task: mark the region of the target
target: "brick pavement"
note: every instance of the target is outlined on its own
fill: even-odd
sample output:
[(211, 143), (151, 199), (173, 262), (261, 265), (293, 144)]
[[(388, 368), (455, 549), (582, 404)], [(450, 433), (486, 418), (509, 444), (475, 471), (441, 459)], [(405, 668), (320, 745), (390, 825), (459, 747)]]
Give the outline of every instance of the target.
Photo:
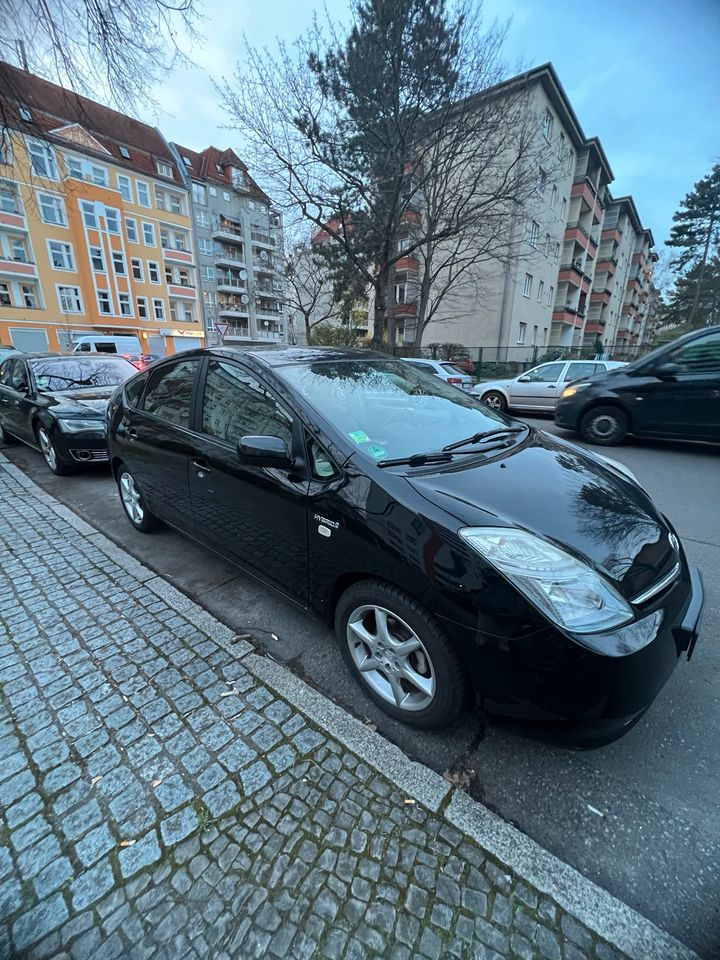
[(72, 525), (50, 498), (0, 460), (0, 958), (121, 958), (299, 958), (444, 957), (620, 960), (624, 955), (492, 856), (442, 814), (408, 798), (399, 787), (248, 670), (250, 645), (217, 638), (191, 602), (170, 605), (129, 563), (121, 565)]

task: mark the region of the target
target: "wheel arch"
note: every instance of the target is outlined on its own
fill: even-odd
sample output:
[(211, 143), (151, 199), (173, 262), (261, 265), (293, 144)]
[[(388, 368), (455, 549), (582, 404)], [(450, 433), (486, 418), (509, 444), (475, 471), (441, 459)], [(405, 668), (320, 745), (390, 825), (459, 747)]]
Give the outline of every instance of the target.
[(629, 427), (629, 432), (632, 432), (633, 426), (633, 421), (632, 414), (619, 398), (611, 396), (609, 397), (598, 397), (591, 400), (583, 407), (578, 416), (577, 421), (578, 427), (582, 420), (589, 412), (598, 407), (607, 406), (615, 407), (627, 418)]

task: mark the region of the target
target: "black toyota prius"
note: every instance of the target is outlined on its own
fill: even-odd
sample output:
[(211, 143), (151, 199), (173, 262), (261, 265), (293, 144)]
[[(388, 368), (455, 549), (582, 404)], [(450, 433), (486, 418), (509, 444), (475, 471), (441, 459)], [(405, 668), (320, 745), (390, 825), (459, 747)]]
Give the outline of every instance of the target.
[(493, 411), (477, 399), (412, 366), (370, 351), (296, 348), (273, 351), (195, 350), (161, 361), (117, 390), (108, 409), (108, 443), (123, 507), (134, 528), (146, 532), (165, 522), (212, 549), (333, 624), (345, 660), (368, 695), (389, 714), (417, 727), (437, 727), (453, 721), (471, 692), (487, 709), (573, 730), (577, 738), (609, 739), (622, 733), (648, 708), (683, 654), (689, 657), (696, 642), (703, 601), (702, 583), (669, 523), (625, 467)]

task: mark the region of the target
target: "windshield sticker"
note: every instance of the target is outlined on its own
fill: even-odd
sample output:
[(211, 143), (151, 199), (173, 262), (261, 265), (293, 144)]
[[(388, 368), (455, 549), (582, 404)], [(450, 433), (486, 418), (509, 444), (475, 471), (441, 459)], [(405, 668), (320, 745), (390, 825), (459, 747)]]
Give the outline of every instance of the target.
[(349, 432), (350, 437), (355, 443), (360, 444), (364, 443), (369, 442), (370, 438), (364, 431), (360, 430)]
[(366, 448), (366, 452), (376, 459), (384, 459), (387, 455), (387, 450), (383, 447), (377, 444), (372, 444)]

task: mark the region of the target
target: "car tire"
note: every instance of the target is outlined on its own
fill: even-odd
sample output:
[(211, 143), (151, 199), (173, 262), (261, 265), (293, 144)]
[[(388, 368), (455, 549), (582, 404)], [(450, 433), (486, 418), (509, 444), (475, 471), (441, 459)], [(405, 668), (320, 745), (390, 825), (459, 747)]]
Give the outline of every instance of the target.
[(582, 438), (588, 442), (597, 445), (615, 445), (621, 443), (629, 431), (629, 419), (621, 408), (608, 405), (591, 408), (581, 419), (579, 428)]
[(132, 473), (125, 465), (121, 464), (117, 471), (116, 476), (121, 503), (126, 517), (134, 528), (140, 532), (149, 533), (156, 530), (162, 526), (161, 522), (145, 505), (140, 489)]
[(49, 430), (44, 424), (41, 423), (36, 425), (35, 432), (37, 441), (42, 455), (48, 467), (55, 475), (64, 476), (71, 474), (75, 471), (75, 467), (73, 463), (62, 457), (50, 435)]
[(0, 445), (7, 445), (7, 446), (15, 444), (18, 442), (16, 438), (10, 434), (0, 425)]
[[(457, 717), (464, 704), (466, 689), (457, 653), (442, 627), (427, 609), (403, 591), (378, 581), (367, 580), (356, 583), (341, 596), (335, 615), (335, 630), (342, 654), (356, 680), (370, 698), (387, 714), (416, 728), (427, 729), (446, 726)], [(372, 649), (383, 661), (377, 660), (380, 669), (367, 669)], [(398, 651), (399, 644), (412, 647), (404, 653)], [(386, 630), (378, 625), (384, 621)]]
[(482, 395), (481, 400), (492, 409), (496, 410), (499, 412), (505, 412), (507, 409), (507, 401), (503, 394), (498, 391), (488, 391)]

